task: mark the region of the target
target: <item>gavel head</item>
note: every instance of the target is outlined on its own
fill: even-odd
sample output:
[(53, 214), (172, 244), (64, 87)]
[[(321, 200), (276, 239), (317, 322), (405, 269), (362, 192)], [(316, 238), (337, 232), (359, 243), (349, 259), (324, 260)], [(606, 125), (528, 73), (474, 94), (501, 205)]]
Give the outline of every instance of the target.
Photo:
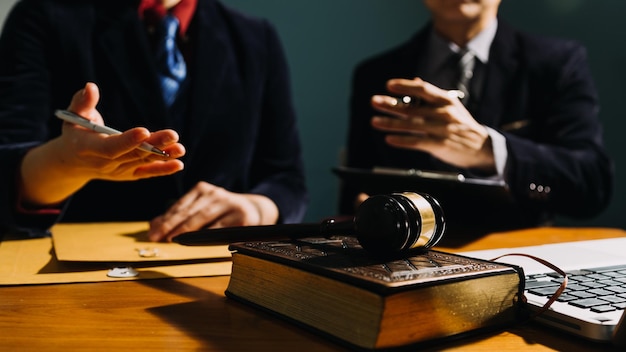
[(427, 249), (435, 245), (441, 238), (445, 229), (445, 223), (442, 209), (438, 202), (429, 195), (411, 192), (404, 192), (387, 195), (377, 195), (369, 197), (359, 206), (354, 219), (355, 231), (359, 242), (362, 247), (371, 253), (379, 255), (391, 255), (419, 248)]

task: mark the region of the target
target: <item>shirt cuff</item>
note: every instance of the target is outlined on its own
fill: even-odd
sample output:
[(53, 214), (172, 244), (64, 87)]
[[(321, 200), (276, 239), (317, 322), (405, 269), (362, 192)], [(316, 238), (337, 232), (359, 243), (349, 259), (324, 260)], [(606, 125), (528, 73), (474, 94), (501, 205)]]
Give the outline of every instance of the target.
[(485, 126), (490, 137), (492, 144), (492, 148), (494, 155), (495, 166), (498, 178), (504, 179), (504, 174), (505, 166), (507, 162), (508, 158), (508, 152), (506, 144), (506, 138), (501, 134), (495, 130), (489, 127)]

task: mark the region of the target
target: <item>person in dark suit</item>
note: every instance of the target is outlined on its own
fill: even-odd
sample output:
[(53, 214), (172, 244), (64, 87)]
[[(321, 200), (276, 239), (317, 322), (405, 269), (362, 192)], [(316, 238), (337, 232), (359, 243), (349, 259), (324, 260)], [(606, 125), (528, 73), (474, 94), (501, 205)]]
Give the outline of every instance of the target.
[[(7, 17), (0, 41), (0, 224), (3, 231), (37, 235), (46, 232), (55, 222), (150, 221), (149, 237), (154, 241), (167, 240), (183, 232), (206, 228), (301, 222), (308, 202), (297, 122), (292, 101), (287, 63), (276, 30), (266, 20), (250, 17), (227, 7), (215, 0), (168, 0), (120, 1), (98, 0), (23, 0), (18, 2)], [(186, 73), (172, 104), (168, 106), (160, 89), (155, 48), (158, 22), (167, 15), (174, 16), (179, 24), (177, 43), (184, 58)], [(54, 118), (54, 111), (69, 106), (69, 110), (100, 124), (104, 123), (123, 132), (118, 135), (103, 135)], [(135, 149), (144, 141), (170, 154), (169, 158)]]
[[(358, 65), (353, 75), (349, 132), (345, 165), (351, 167), (368, 169), (376, 167), (431, 170), (458, 173), (467, 176), (505, 180), (514, 201), (499, 204), (486, 196), (466, 198), (456, 194), (447, 195), (445, 204), (441, 204), (451, 232), (473, 233), (512, 229), (551, 224), (556, 215), (578, 218), (597, 216), (608, 204), (612, 196), (613, 164), (603, 145), (598, 98), (588, 64), (585, 48), (575, 41), (545, 37), (524, 33), (511, 27), (497, 16), (500, 0), (460, 1), (424, 0), (431, 14), (431, 21), (407, 42), (368, 59)], [(349, 215), (367, 195), (352, 183), (341, 186), (340, 211)], [(461, 81), (459, 56), (470, 51), (471, 65), (463, 67), (465, 82)], [(404, 104), (399, 97), (411, 96), (413, 104)]]

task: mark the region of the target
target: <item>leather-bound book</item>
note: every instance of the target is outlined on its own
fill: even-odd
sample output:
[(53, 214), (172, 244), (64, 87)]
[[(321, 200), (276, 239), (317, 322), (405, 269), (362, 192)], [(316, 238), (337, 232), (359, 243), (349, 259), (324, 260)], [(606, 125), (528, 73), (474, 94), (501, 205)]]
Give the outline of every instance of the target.
[(346, 345), (363, 349), (387, 349), (435, 341), (487, 329), (500, 329), (517, 322), (520, 317), (520, 304), (523, 273), (520, 267), (432, 250), (416, 252), (397, 257), (377, 257), (362, 249), (354, 237), (333, 236), (280, 241), (258, 241), (234, 243), (228, 247), (233, 253), (232, 273), (226, 292), (227, 296), (270, 312)]

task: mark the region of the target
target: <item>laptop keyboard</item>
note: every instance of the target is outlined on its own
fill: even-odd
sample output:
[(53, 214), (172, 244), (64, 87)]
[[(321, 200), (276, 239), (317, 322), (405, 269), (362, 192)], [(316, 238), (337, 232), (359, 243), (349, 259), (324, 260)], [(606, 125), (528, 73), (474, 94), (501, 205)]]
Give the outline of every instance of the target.
[[(567, 272), (568, 278), (568, 283), (564, 292), (558, 297), (557, 301), (596, 313), (606, 313), (616, 311), (623, 311), (626, 307), (626, 265), (586, 269)], [(530, 275), (526, 275), (525, 292), (535, 295), (548, 298), (556, 292), (563, 280), (563, 275), (554, 272), (553, 273)]]

